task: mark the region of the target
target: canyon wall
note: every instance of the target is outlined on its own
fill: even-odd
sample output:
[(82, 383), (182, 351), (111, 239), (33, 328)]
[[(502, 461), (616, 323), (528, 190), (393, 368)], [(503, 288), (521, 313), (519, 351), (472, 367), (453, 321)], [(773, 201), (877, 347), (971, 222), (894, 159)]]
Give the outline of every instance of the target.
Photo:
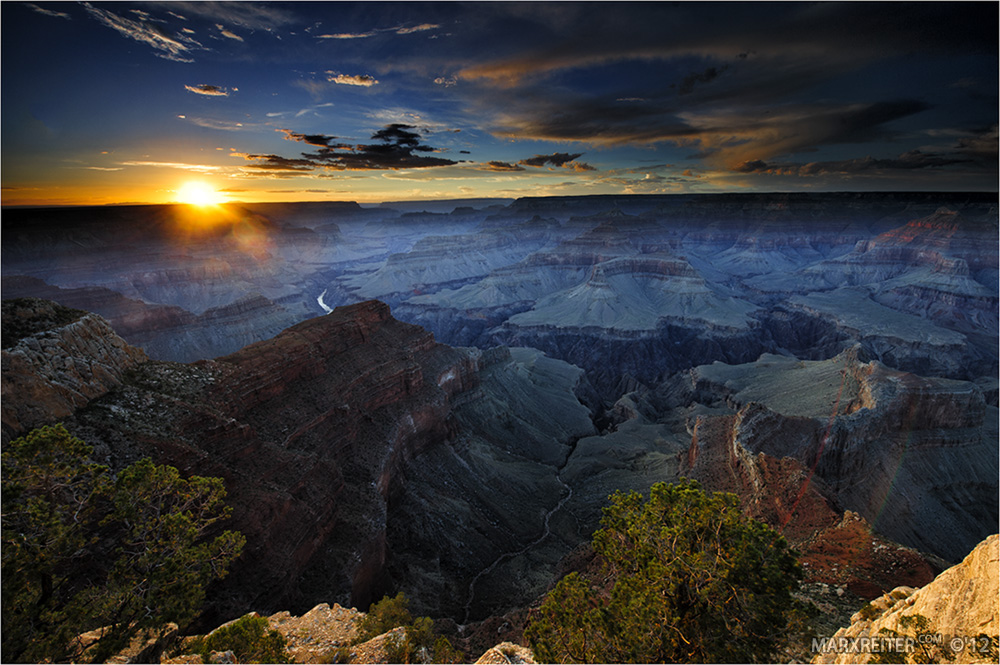
[[(190, 473), (223, 477), (234, 512), (230, 525), (248, 536), (247, 550), (213, 595), (215, 613), (249, 608), (300, 608), (326, 598), (362, 607), (392, 588), (407, 589), (420, 612), (460, 614), (472, 605), (470, 581), (506, 548), (521, 549), (546, 529), (545, 513), (559, 502), (558, 468), (576, 437), (594, 433), (588, 412), (573, 395), (582, 372), (532, 350), (457, 349), (436, 343), (425, 330), (393, 319), (386, 304), (370, 300), (307, 321), (231, 355), (187, 365), (146, 359), (92, 314), (25, 337), (4, 360), (4, 422), (14, 436), (34, 425), (63, 420), (71, 432), (94, 446), (94, 459), (118, 469), (146, 455)], [(34, 421), (23, 415), (46, 405), (35, 398), (42, 390), (60, 397), (69, 379), (46, 369), (57, 364), (77, 367), (84, 379), (72, 385), (88, 399), (48, 410)], [(9, 373), (7, 359), (56, 338), (61, 348), (48, 350), (47, 364)], [(17, 390), (28, 374), (41, 390)], [(536, 594), (549, 580), (543, 574), (528, 591)]]

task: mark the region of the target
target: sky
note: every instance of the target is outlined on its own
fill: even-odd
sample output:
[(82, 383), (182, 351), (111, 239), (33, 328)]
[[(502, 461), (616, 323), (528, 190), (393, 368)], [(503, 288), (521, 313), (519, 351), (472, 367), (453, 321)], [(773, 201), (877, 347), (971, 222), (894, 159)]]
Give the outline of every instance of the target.
[(82, 205), (187, 201), (377, 201), (603, 194), (899, 190), (998, 190), (998, 2), (780, 3), (471, 2), (233, 2), (4, 2), (0, 3), (1, 200), (4, 205)]

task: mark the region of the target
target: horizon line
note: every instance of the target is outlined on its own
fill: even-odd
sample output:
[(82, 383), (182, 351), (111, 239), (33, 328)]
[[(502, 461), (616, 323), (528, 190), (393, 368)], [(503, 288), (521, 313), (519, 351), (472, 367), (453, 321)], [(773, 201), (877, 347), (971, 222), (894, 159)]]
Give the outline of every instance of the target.
[[(395, 203), (400, 204), (439, 203), (469, 201), (515, 201), (527, 199), (666, 198), (678, 197), (747, 196), (775, 196), (798, 195), (806, 196), (840, 194), (883, 195), (893, 194), (956, 195), (992, 195), (1000, 197), (1000, 186), (996, 189), (944, 190), (893, 189), (879, 190), (796, 190), (654, 193), (613, 193), (570, 195), (558, 195), (507, 197), (497, 196), (414, 199), (388, 199), (380, 201), (362, 203), (351, 199), (332, 200), (245, 201), (241, 200), (224, 201), (214, 205), (220, 206), (235, 205), (352, 204), (362, 207), (372, 207)], [(31, 209), (108, 208), (115, 207), (160, 207), (193, 205), (180, 202), (126, 202), (113, 203), (21, 204), (0, 204), (0, 210)]]

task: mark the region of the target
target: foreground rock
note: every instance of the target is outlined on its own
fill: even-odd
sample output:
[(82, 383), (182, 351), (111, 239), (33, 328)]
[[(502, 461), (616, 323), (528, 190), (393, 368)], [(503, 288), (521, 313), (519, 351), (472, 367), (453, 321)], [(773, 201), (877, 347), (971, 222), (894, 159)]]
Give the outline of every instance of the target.
[[(327, 663), (334, 662), (360, 664), (393, 662), (393, 654), (398, 654), (406, 638), (405, 628), (398, 627), (364, 642), (355, 644), (359, 624), (366, 614), (355, 609), (322, 603), (301, 616), (296, 616), (284, 611), (266, 617), (270, 628), (279, 632), (286, 640), (285, 648), (294, 663)], [(524, 663), (532, 664), (536, 662), (530, 648), (504, 641), (489, 649), (474, 662), (483, 664)], [(113, 662), (139, 662), (134, 658), (153, 655), (140, 649), (141, 640), (136, 640), (137, 645), (116, 656)], [(175, 654), (155, 661), (177, 665), (202, 662), (201, 657), (195, 654), (179, 655)], [(211, 662), (237, 662), (231, 653), (212, 653)], [(175, 651), (184, 652), (197, 636), (190, 636), (179, 642), (175, 639)]]
[[(972, 663), (997, 662), (997, 639), (1000, 632), (1000, 610), (998, 606), (1000, 558), (998, 548), (999, 536), (992, 535), (975, 548), (962, 562), (944, 571), (928, 585), (916, 590), (909, 587), (900, 587), (875, 600), (852, 617), (850, 625), (837, 631), (831, 638), (820, 646), (821, 653), (812, 661), (818, 663), (866, 663), (872, 660), (871, 648), (865, 647), (881, 635), (889, 637), (896, 635), (914, 637), (927, 635), (934, 639), (924, 644), (930, 653), (923, 653), (918, 638), (903, 649), (919, 656), (930, 656), (932, 662), (945, 660)], [(923, 616), (929, 621), (922, 629), (907, 624), (907, 617)]]

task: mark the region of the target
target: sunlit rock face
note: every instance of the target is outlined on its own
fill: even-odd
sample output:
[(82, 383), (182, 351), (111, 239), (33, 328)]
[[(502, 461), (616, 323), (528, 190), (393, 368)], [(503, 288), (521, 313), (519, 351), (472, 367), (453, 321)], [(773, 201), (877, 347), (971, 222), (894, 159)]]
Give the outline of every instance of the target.
[(870, 608), (851, 617), (851, 623), (837, 631), (812, 660), (816, 663), (858, 663), (871, 662), (873, 654), (836, 646), (843, 641), (868, 639), (876, 640), (883, 636), (882, 630), (902, 636), (913, 636), (915, 631), (906, 622), (906, 617), (921, 616), (929, 620), (922, 632), (927, 635), (943, 636), (934, 657), (968, 663), (988, 663), (997, 660), (989, 647), (989, 638), (997, 635), (1000, 622), (998, 607), (998, 565), (1000, 537), (995, 534), (983, 540), (959, 563), (944, 571), (928, 584), (918, 589), (902, 586), (872, 601)]

